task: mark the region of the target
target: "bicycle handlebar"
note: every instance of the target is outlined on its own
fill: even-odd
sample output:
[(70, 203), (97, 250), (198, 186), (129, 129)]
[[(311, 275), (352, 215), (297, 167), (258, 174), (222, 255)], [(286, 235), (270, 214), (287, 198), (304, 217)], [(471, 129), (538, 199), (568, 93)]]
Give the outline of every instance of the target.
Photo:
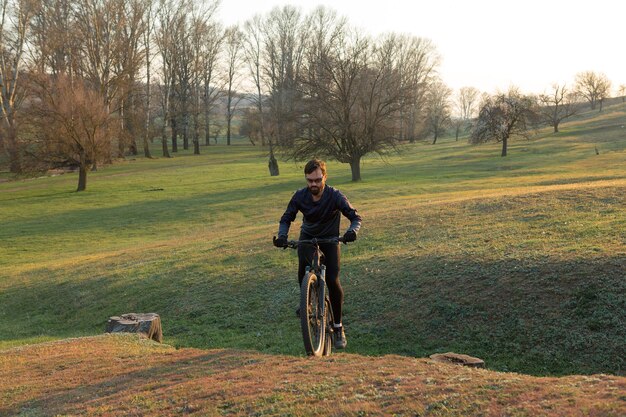
[(294, 240), (288, 241), (286, 246), (293, 249), (297, 249), (298, 246), (302, 244), (311, 244), (311, 245), (331, 243), (345, 243), (342, 237), (334, 237), (332, 238), (318, 238), (298, 240)]

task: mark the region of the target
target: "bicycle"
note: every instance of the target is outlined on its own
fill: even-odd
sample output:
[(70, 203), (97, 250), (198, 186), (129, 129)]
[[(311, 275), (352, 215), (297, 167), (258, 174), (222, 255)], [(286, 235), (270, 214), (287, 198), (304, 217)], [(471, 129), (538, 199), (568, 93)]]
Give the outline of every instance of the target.
[(300, 317), (303, 340), (306, 353), (310, 356), (327, 356), (331, 354), (334, 338), (334, 319), (331, 305), (327, 292), (325, 277), (326, 267), (323, 263), (323, 254), (320, 249), (319, 244), (334, 243), (338, 244), (344, 241), (342, 237), (320, 239), (316, 238), (308, 240), (288, 241), (286, 247), (297, 249), (299, 245), (314, 245), (314, 251), (310, 265), (306, 266), (305, 272), (300, 289)]

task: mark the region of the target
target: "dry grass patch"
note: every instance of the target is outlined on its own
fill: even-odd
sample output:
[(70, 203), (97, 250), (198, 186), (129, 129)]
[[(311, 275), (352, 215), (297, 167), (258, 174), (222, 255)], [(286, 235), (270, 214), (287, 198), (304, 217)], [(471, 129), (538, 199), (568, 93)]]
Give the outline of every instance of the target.
[(4, 351), (0, 359), (0, 415), (119, 415), (124, 414), (165, 416), (187, 414), (210, 416), (292, 415), (297, 416), (377, 415), (486, 416), (620, 416), (626, 414), (626, 378), (604, 375), (539, 378), (510, 373), (499, 373), (436, 363), (428, 360), (394, 356), (376, 358), (342, 354), (320, 360), (260, 354), (248, 351), (177, 349), (132, 336), (107, 335), (33, 345)]

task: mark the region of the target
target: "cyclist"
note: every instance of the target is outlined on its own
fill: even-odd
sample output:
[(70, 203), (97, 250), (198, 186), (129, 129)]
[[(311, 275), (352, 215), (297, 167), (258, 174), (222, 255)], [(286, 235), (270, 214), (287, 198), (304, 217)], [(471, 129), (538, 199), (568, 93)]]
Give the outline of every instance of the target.
[[(343, 194), (338, 190), (326, 184), (326, 165), (324, 161), (317, 159), (312, 159), (305, 165), (304, 172), (307, 186), (295, 192), (291, 199), (285, 212), (280, 219), (278, 234), (278, 238), (274, 238), (274, 245), (278, 247), (286, 247), (290, 225), (295, 220), (298, 210), (304, 214), (299, 239), (330, 238), (339, 236), (341, 213), (352, 222), (343, 236), (344, 242), (354, 242), (361, 225), (361, 217)], [(344, 293), (339, 280), (340, 262), (340, 248), (338, 244), (320, 244), (320, 249), (324, 255), (326, 268), (326, 280), (334, 317), (335, 347), (341, 349), (345, 348), (347, 343), (342, 322), (342, 307), (344, 299)], [(298, 247), (299, 266), (298, 273), (299, 285), (304, 277), (306, 266), (310, 264), (313, 254), (313, 247), (305, 245)]]

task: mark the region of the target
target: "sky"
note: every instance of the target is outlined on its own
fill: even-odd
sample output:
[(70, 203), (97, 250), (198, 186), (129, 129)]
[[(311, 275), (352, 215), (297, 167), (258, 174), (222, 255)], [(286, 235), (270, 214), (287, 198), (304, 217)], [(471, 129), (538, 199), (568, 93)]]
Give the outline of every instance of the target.
[(306, 14), (320, 4), (335, 10), (339, 15), (346, 16), (351, 24), (374, 36), (389, 32), (406, 33), (432, 40), (442, 58), (439, 73), (444, 82), (455, 90), (465, 86), (471, 86), (488, 93), (507, 90), (510, 86), (516, 86), (526, 93), (541, 93), (549, 90), (553, 83), (573, 85), (576, 74), (583, 71), (593, 71), (606, 74), (613, 86), (614, 91), (621, 85), (626, 84), (626, 3), (622, 0), (383, 0), (375, 1), (363, 0), (222, 0), (219, 10), (219, 18), (226, 25), (242, 23), (256, 14), (266, 15), (273, 7), (289, 4), (298, 7)]

